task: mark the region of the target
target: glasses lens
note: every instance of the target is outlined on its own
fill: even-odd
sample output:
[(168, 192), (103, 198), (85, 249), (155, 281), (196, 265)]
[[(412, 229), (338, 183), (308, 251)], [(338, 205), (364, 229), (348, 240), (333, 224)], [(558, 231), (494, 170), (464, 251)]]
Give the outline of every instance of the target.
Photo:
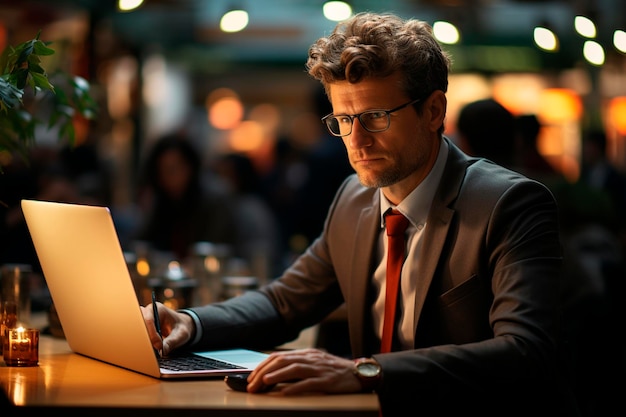
[(352, 119), (348, 116), (340, 116), (336, 117), (334, 116), (330, 116), (325, 120), (328, 128), (331, 133), (338, 136), (343, 136), (351, 134), (352, 124)]
[(328, 117), (324, 120), (328, 129), (331, 133), (335, 135), (339, 135), (340, 134), (338, 121), (335, 117), (331, 116), (329, 117)]
[(359, 120), (366, 129), (371, 132), (376, 132), (383, 131), (389, 128), (390, 122), (389, 114), (384, 111), (371, 111), (360, 114)]
[[(358, 115), (359, 122), (368, 132), (381, 132), (387, 130), (390, 125), (390, 120), (389, 111), (381, 110), (374, 110), (372, 111), (368, 111)], [(336, 136), (348, 136), (352, 131), (354, 118), (355, 116), (344, 115), (334, 116), (328, 115), (324, 120), (330, 132)]]

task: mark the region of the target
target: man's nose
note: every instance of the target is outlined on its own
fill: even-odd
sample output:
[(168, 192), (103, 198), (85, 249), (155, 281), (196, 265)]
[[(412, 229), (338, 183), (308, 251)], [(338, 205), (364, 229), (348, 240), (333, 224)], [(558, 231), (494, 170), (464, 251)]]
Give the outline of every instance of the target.
[(347, 141), (350, 147), (356, 148), (368, 146), (372, 143), (371, 133), (364, 128), (361, 123), (359, 119), (355, 117), (353, 121), (352, 130), (350, 135), (346, 136)]

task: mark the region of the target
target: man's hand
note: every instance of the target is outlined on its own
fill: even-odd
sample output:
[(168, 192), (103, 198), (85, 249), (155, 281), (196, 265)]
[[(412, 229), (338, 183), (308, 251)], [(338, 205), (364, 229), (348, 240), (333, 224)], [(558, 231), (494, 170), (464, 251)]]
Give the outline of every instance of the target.
[(354, 374), (354, 361), (338, 357), (317, 349), (302, 349), (300, 350), (274, 352), (258, 366), (248, 377), (248, 392), (262, 392), (265, 386), (286, 382), (291, 382), (281, 387), (281, 392), (286, 395), (298, 394), (307, 392), (330, 393), (353, 393), (361, 391), (361, 385), (358, 379)]
[(156, 303), (160, 320), (160, 324), (163, 340), (159, 335), (156, 329), (152, 303), (145, 307), (141, 305), (141, 309), (153, 347), (162, 352), (164, 356), (169, 355), (172, 351), (188, 342), (195, 333), (195, 326), (192, 318), (187, 314), (178, 312), (167, 307), (160, 303)]

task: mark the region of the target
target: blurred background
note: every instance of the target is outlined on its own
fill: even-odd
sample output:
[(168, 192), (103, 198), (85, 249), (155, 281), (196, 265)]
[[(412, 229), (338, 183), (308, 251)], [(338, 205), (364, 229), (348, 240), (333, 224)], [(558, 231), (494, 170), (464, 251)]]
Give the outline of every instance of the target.
[[(359, 11), (390, 12), (427, 21), (453, 59), (445, 134), (470, 153), (487, 156), (544, 182), (553, 190), (561, 210), (564, 256), (564, 332), (571, 343), (576, 390), (584, 400), (585, 416), (610, 415), (621, 394), (605, 373), (626, 369), (623, 299), (626, 270), (626, 1), (618, 0), (353, 0), (347, 2), (311, 0), (0, 0), (0, 51), (40, 35), (56, 52), (42, 61), (54, 84), (56, 70), (85, 77), (100, 110), (94, 121), (75, 117), (76, 143), (72, 146), (59, 139), (59, 129), (40, 127), (27, 162), (8, 152), (0, 152), (0, 265), (21, 264), (19, 271), (31, 277), (32, 310), (48, 311), (51, 334), (62, 334), (18, 203), (24, 198), (106, 205), (111, 210), (140, 303), (148, 304), (151, 290), (157, 291), (159, 300), (175, 308), (229, 298), (257, 286), (279, 274), (320, 232), (330, 203), (339, 184), (351, 172), (341, 140), (328, 136), (319, 118), (332, 111), (318, 83), (305, 74), (308, 47), (320, 37), (329, 34), (337, 22)], [(330, 318), (315, 335), (317, 345), (342, 354), (348, 349), (344, 320)], [(43, 93), (26, 100), (31, 113), (47, 121), (50, 111)], [(477, 139), (492, 141), (485, 144), (470, 141), (472, 128)], [(494, 154), (503, 147), (510, 155)]]
[[(330, 110), (317, 82), (307, 76), (304, 66), (309, 46), (319, 37), (330, 33), (337, 22), (358, 11), (391, 12), (428, 21), (445, 49), (453, 56), (446, 134), (455, 141), (458, 137), (457, 118), (461, 108), (472, 101), (494, 97), (515, 116), (534, 115), (540, 126), (535, 147), (550, 166), (572, 184), (580, 180), (584, 132), (597, 129), (606, 134), (606, 158), (619, 171), (626, 169), (626, 3), (619, 0), (534, 1), (530, 0), (353, 0), (346, 2), (315, 0), (106, 0), (0, 1), (0, 50), (40, 35), (56, 52), (42, 63), (51, 75), (58, 69), (87, 78), (99, 107), (98, 117), (91, 121), (76, 119), (76, 145), (68, 149), (53, 129), (40, 129), (30, 167), (21, 172), (8, 154), (2, 157), (8, 168), (0, 180), (2, 199), (11, 208), (22, 198), (31, 197), (99, 203), (111, 206), (124, 248), (137, 253), (136, 243), (149, 238), (139, 233), (154, 207), (156, 186), (148, 177), (150, 149), (165, 136), (185, 137), (199, 154), (201, 183), (212, 192), (237, 196), (238, 216), (261, 218), (246, 230), (257, 230), (266, 254), (264, 270), (254, 275), (272, 276), (317, 236), (336, 187), (349, 171), (341, 142), (327, 136), (319, 119)], [(28, 260), (13, 242), (2, 250), (4, 261)], [(210, 240), (205, 236), (190, 236), (192, 243)], [(247, 248), (246, 256), (248, 265), (255, 249)], [(172, 213), (160, 213), (161, 221)], [(245, 210), (254, 206), (254, 215)], [(161, 248), (174, 253), (176, 248)]]

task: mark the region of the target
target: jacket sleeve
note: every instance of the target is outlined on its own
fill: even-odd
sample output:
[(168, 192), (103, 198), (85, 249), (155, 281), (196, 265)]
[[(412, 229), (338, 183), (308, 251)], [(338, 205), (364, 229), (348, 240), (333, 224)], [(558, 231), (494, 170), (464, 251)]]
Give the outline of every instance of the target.
[(297, 333), (291, 334), (287, 332), (282, 319), (273, 305), (265, 295), (257, 291), (250, 291), (226, 301), (188, 309), (194, 312), (200, 320), (201, 326), (201, 339), (192, 347), (196, 349), (209, 350), (239, 347), (253, 349), (267, 350), (291, 340), (297, 337)]
[[(261, 349), (270, 349), (296, 339), (302, 330), (318, 323), (343, 303), (343, 296), (339, 287), (329, 255), (326, 240), (326, 229), (294, 262), (282, 275), (257, 291), (250, 291), (240, 296), (219, 303), (188, 309), (194, 312), (200, 320), (202, 334), (199, 342), (193, 348), (215, 349), (219, 348), (242, 347)], [(339, 189), (329, 211), (330, 218), (348, 180)]]

